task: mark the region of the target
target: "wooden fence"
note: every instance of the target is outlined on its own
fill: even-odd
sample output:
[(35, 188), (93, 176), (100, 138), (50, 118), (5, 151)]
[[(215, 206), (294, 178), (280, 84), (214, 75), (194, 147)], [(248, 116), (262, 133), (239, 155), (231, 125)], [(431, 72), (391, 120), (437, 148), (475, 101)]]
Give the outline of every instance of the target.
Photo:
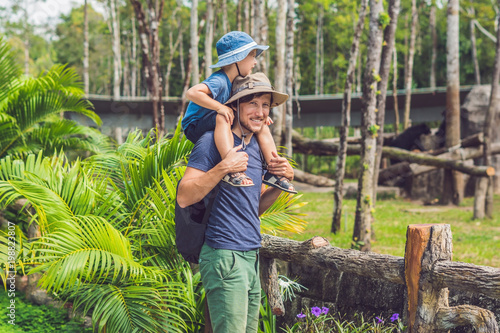
[(380, 279), (393, 283), (406, 285), (408, 303), (405, 304), (408, 332), (422, 333), (435, 332), (445, 332), (459, 326), (472, 325), (478, 333), (498, 333), (499, 329), (494, 315), (491, 311), (470, 305), (448, 306), (448, 287), (480, 293), (490, 297), (500, 299), (500, 269), (452, 261), (452, 237), (450, 225), (443, 224), (408, 225), (406, 248), (404, 258), (332, 247), (327, 240), (321, 237), (315, 237), (307, 241), (300, 242), (268, 235), (263, 236), (261, 255), (263, 259), (261, 266), (263, 286), (275, 314), (280, 315), (285, 313), (278, 286), (275, 259), (317, 266), (325, 270), (332, 270)]

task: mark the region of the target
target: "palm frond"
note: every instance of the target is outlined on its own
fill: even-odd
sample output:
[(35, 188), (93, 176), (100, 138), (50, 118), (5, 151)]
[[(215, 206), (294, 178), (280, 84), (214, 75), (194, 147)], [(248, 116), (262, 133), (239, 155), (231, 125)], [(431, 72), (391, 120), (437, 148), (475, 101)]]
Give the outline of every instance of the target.
[(72, 229), (52, 232), (38, 241), (34, 259), (39, 265), (30, 271), (30, 274), (44, 272), (40, 281), (42, 288), (56, 292), (66, 290), (72, 287), (79, 281), (101, 283), (109, 279), (116, 283), (134, 279), (147, 278), (160, 282), (167, 279), (166, 272), (154, 268), (143, 266), (134, 258), (129, 240), (104, 219), (96, 216), (77, 216), (68, 223), (72, 225)]
[(92, 308), (92, 320), (94, 327), (98, 327), (98, 331), (120, 332), (124, 333), (133, 332), (186, 332), (186, 325), (180, 313), (185, 313), (189, 315), (189, 309), (184, 304), (185, 298), (183, 294), (184, 287), (180, 284), (169, 282), (160, 285), (154, 281), (142, 280), (140, 284), (136, 283), (115, 284), (111, 283), (99, 285), (83, 284), (74, 288), (70, 296), (74, 301), (75, 310), (81, 310), (86, 315)]
[(268, 210), (261, 215), (261, 231), (265, 233), (271, 233), (290, 232), (299, 233), (303, 231), (307, 222), (300, 217), (306, 215), (304, 214), (295, 212), (295, 210), (305, 205), (305, 202), (300, 202), (299, 200), (302, 195), (297, 195), (293, 196), (283, 191), (278, 198)]
[(18, 88), (19, 82), (17, 79), (21, 74), (22, 72), (20, 67), (17, 63), (11, 47), (4, 38), (0, 36), (0, 104), (13, 92)]

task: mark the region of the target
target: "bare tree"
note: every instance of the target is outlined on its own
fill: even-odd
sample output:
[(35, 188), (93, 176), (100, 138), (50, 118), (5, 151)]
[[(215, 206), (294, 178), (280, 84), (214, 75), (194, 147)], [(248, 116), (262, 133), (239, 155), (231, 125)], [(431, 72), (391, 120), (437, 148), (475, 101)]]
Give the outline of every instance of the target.
[[(277, 7), (276, 30), (276, 68), (274, 82), (277, 91), (285, 91), (285, 39), (286, 17), (286, 0), (277, 0)], [(283, 115), (285, 108), (284, 104), (279, 106), (280, 107), (275, 108), (273, 112), (274, 124), (272, 128), (273, 136), (276, 146), (281, 146), (283, 125)]]
[(173, 20), (177, 21), (178, 31), (176, 39), (174, 44), (173, 29), (169, 29), (169, 52), (167, 60), (167, 68), (165, 76), (165, 96), (167, 97), (169, 96), (170, 82), (170, 77), (173, 64), (173, 60), (176, 50), (182, 46), (183, 34), (183, 28), (181, 22), (181, 16), (176, 14), (179, 13), (181, 8), (179, 3), (176, 8), (172, 14)]
[(132, 35), (131, 58), (131, 96), (135, 97), (137, 95), (137, 91), (138, 83), (137, 84), (138, 76), (138, 72), (137, 49), (137, 38), (136, 25), (136, 21), (135, 17), (132, 17)]
[[(494, 64), (489, 106), (486, 114), (483, 132), (484, 136), (484, 141), (483, 162), (485, 166), (492, 165), (491, 144), (493, 140), (493, 129), (495, 122), (495, 118), (498, 117), (500, 106), (500, 100), (499, 96), (500, 92), (499, 82), (500, 78), (500, 29), (497, 29), (497, 33), (496, 54)], [(480, 177), (476, 183), (476, 192), (474, 206), (474, 218), (482, 219), (485, 215), (491, 219), (493, 216), (493, 197), (494, 189), (492, 177)], [(497, 24), (500, 26), (500, 17), (499, 15)]]
[(322, 94), (323, 92), (323, 72), (324, 68), (323, 63), (324, 54), (323, 41), (323, 33), (324, 11), (324, 6), (320, 3), (318, 6), (318, 12), (316, 34), (316, 53), (315, 58), (316, 56), (315, 77), (315, 95)]
[[(457, 146), (460, 142), (460, 100), (459, 91), (460, 87), (459, 66), (459, 0), (449, 0), (447, 10), (447, 95), (445, 120), (446, 122), (446, 130), (445, 145), (449, 148)], [(457, 171), (445, 170), (443, 194), (441, 201), (444, 205), (452, 202), (457, 205), (462, 202), (464, 188), (463, 179), (463, 175)]]
[(430, 13), (429, 23), (429, 27), (431, 32), (432, 47), (431, 56), (430, 82), (430, 88), (435, 91), (436, 87), (436, 70), (437, 48), (437, 42), (436, 19), (436, 5), (435, 0), (433, 0), (431, 4)]
[(377, 107), (376, 120), (378, 127), (378, 134), (376, 140), (377, 145), (373, 177), (373, 204), (375, 205), (377, 195), (378, 179), (382, 154), (383, 140), (384, 131), (386, 102), (387, 90), (392, 58), (392, 53), (396, 51), (394, 50), (395, 40), (395, 33), (397, 26), (398, 17), (400, 6), (400, 0), (390, 0), (388, 6), (388, 11), (390, 19), (390, 24), (384, 29), (384, 39), (381, 58), (379, 90), (380, 92), (377, 96)]
[(415, 50), (416, 34), (418, 17), (418, 13), (416, 3), (417, 0), (412, 0), (411, 13), (411, 21), (410, 40), (408, 52), (408, 57), (407, 66), (405, 72), (405, 88), (406, 94), (404, 114), (404, 129), (410, 128), (410, 119), (411, 99), (413, 66)]
[(399, 127), (400, 121), (398, 103), (397, 88), (398, 66), (397, 55), (397, 51), (395, 42), (394, 40), (393, 53), (393, 91), (392, 89), (393, 95), (394, 108), (395, 118), (395, 122), (394, 127), (395, 135), (399, 135)]
[(245, 0), (235, 0), (237, 1), (236, 14), (236, 30), (238, 31), (242, 31), (242, 19), (241, 15), (242, 7), (242, 2)]
[(370, 23), (367, 58), (364, 75), (363, 84), (363, 102), (361, 122), (362, 139), (360, 157), (361, 172), (359, 177), (357, 197), (357, 202), (355, 222), (353, 234), (353, 241), (354, 247), (367, 252), (371, 249), (372, 200), (373, 188), (372, 190), (376, 147), (376, 142), (375, 137), (377, 133), (375, 121), (375, 117), (377, 84), (379, 80), (379, 72), (383, 33), (379, 18), (383, 8), (382, 0), (370, 0)]
[(207, 6), (206, 13), (206, 25), (205, 48), (205, 77), (209, 77), (213, 71), (210, 67), (212, 64), (212, 47), (214, 36), (214, 15), (213, 0), (207, 0), (206, 5)]
[(243, 19), (244, 25), (244, 32), (248, 33), (249, 35), (251, 32), (251, 28), (250, 23), (251, 25), (252, 15), (250, 9), (250, 1), (253, 1), (251, 0), (242, 0), (240, 1), (244, 1), (244, 21)]
[(191, 16), (190, 23), (190, 44), (191, 66), (191, 85), (195, 85), (198, 84), (200, 79), (199, 74), (199, 70), (198, 42), (199, 38), (198, 31), (198, 0), (192, 0)]
[[(228, 31), (229, 33), (229, 26), (227, 8), (227, 0), (221, 0), (222, 18), (222, 26), (223, 34), (226, 34)], [(206, 75), (207, 77), (209, 76), (207, 75)], [(208, 19), (207, 22), (208, 24)]]
[(120, 26), (120, 21), (116, 4), (116, 0), (108, 0), (107, 4), (107, 8), (109, 15), (109, 19), (108, 23), (111, 34), (112, 47), (113, 57), (113, 99), (118, 100), (120, 97), (120, 87), (122, 71), (121, 60), (122, 60), (121, 53)]
[(160, 137), (164, 134), (165, 121), (161, 106), (162, 88), (159, 72), (159, 59), (160, 53), (159, 42), (159, 26), (161, 21), (164, 3), (164, 0), (147, 1), (148, 6), (145, 11), (141, 0), (130, 0), (135, 12), (136, 17), (139, 29), (144, 75), (149, 93), (152, 100), (153, 122), (153, 126), (158, 130)]
[(340, 128), (340, 144), (336, 164), (335, 180), (334, 203), (334, 210), (331, 230), (334, 234), (339, 231), (341, 227), (342, 210), (343, 200), (343, 187), (345, 172), (347, 149), (347, 136), (350, 124), (351, 96), (359, 50), (359, 45), (364, 26), (366, 11), (368, 0), (362, 0), (359, 7), (358, 13), (359, 17), (355, 29), (350, 51), (349, 62), (344, 90), (342, 105), (342, 125)]
[(285, 112), (285, 126), (284, 130), (285, 134), (285, 145), (288, 156), (292, 156), (292, 141), (293, 119), (293, 100), (292, 96), (294, 95), (293, 90), (294, 79), (293, 75), (294, 69), (293, 63), (294, 57), (294, 24), (295, 14), (294, 10), (295, 4), (295, 0), (287, 0), (286, 48), (285, 53), (285, 75), (286, 93), (291, 97), (286, 101)]
[(476, 85), (480, 85), (481, 84), (480, 75), (480, 71), (479, 64), (477, 56), (477, 52), (475, 32), (475, 25), (474, 21), (475, 17), (475, 12), (474, 8), (472, 4), (473, 0), (470, 0), (471, 4), (471, 5), (467, 11), (470, 18), (469, 26), (470, 30), (471, 50), (474, 67), (475, 81)]
[(84, 2), (84, 29), (83, 34), (84, 32), (83, 55), (83, 72), (84, 92), (88, 97), (89, 91), (89, 45), (88, 22), (88, 4), (86, 0)]

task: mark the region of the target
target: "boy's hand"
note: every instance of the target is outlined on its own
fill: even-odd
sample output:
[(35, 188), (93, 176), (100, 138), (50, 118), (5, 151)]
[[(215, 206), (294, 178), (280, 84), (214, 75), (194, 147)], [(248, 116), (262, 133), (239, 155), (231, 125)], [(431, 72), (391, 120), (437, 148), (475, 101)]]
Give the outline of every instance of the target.
[(266, 125), (268, 125), (268, 126), (274, 123), (271, 117), (268, 116), (266, 120)]
[(221, 115), (225, 118), (228, 123), (232, 125), (234, 117), (234, 111), (229, 107), (225, 105), (223, 105), (218, 109), (216, 110), (217, 114)]

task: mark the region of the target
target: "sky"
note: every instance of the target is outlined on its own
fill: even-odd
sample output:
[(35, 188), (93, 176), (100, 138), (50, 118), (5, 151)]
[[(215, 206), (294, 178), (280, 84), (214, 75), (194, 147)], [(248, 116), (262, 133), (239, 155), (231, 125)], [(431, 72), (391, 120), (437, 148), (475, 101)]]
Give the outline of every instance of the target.
[[(29, 21), (37, 25), (41, 25), (48, 23), (55, 26), (60, 20), (60, 14), (68, 14), (72, 8), (83, 5), (84, 0), (22, 0), (18, 3), (25, 1), (29, 4)], [(102, 12), (102, 6), (99, 6), (94, 0), (88, 0), (88, 3), (92, 5), (98, 11)], [(6, 0), (0, 0), (1, 3)]]

